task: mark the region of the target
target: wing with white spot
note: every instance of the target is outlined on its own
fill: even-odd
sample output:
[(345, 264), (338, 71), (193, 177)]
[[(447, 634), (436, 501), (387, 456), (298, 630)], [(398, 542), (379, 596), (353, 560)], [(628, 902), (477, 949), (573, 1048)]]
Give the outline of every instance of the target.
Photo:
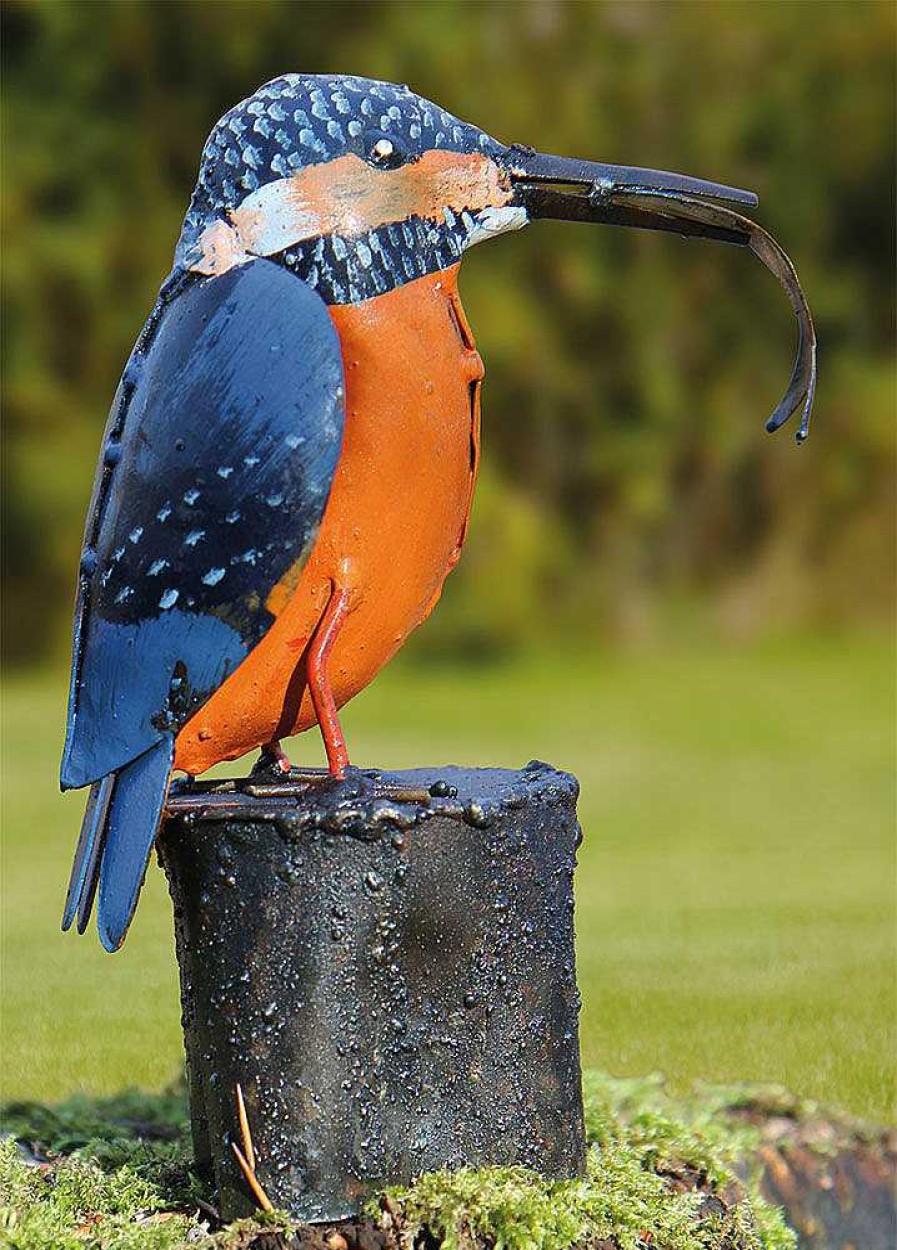
[(268, 594), (289, 569), (306, 559), (320, 524), (340, 452), (344, 417), (344, 381), (338, 336), (323, 302), (306, 284), (269, 261), (256, 260), (212, 279), (181, 278), (176, 291), (164, 290), (125, 371), (108, 424), (85, 534), (76, 616), (67, 738), (62, 768), (63, 788), (81, 787), (128, 763), (166, 733), (176, 732), (236, 668), (274, 622), (265, 605)]

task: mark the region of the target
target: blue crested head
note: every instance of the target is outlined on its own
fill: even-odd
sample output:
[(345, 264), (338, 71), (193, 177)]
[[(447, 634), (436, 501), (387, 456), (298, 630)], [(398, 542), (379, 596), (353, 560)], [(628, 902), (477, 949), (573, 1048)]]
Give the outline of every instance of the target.
[(199, 175), (175, 256), (179, 265), (203, 273), (218, 273), (249, 255), (266, 255), (287, 266), (317, 289), (328, 303), (357, 302), (424, 274), (456, 264), (471, 242), (526, 223), (526, 211), (512, 204), (511, 186), (500, 164), (507, 149), (487, 134), (414, 93), (409, 87), (352, 76), (287, 74), (266, 84), (219, 119), (203, 150)]

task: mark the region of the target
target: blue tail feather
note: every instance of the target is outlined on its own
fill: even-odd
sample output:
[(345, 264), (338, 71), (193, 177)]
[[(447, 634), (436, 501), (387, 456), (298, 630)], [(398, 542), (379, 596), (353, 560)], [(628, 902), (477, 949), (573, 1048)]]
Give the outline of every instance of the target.
[(102, 856), (105, 845), (108, 811), (114, 789), (116, 775), (113, 773), (102, 779), (99, 786), (96, 808), (93, 817), (93, 821), (96, 832), (90, 852), (86, 859), (83, 884), (78, 909), (77, 932), (83, 936), (89, 922), (98, 886)]
[(106, 823), (106, 834), (100, 869), (97, 922), (101, 943), (112, 953), (121, 946), (134, 912), (149, 858), (158, 830), (169, 783), (174, 751), (173, 739), (168, 736), (117, 773)]
[[(94, 783), (90, 788), (70, 877), (63, 914), (62, 927), (64, 931), (70, 928), (76, 914), (84, 913), (86, 924), (95, 890), (99, 854), (102, 848), (106, 812), (114, 780), (114, 773)], [(79, 931), (83, 932), (83, 927), (79, 924)]]
[(97, 924), (101, 942), (111, 953), (121, 946), (134, 912), (149, 858), (158, 830), (169, 783), (174, 751), (173, 738), (166, 736), (132, 762), (92, 785), (77, 849), (63, 917), (63, 928), (69, 928), (77, 912), (79, 932), (84, 933), (98, 888)]

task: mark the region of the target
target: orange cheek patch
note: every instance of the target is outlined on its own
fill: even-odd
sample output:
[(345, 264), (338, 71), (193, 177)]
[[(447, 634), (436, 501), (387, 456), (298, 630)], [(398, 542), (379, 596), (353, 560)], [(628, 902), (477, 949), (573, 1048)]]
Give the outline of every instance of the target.
[(317, 165), (258, 190), (230, 215), (244, 249), (257, 254), (271, 254), (285, 246), (321, 235), (336, 234), (349, 237), (414, 216), (434, 220), (441, 218), (444, 208), (457, 213), (507, 205), (513, 194), (494, 161), (485, 155), (436, 150), (425, 153), (419, 160), (392, 170), (375, 169), (354, 153)]

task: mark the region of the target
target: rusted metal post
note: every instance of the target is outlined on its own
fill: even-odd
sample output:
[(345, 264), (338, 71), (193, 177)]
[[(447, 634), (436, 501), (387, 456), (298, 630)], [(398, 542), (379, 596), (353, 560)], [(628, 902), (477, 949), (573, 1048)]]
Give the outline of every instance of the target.
[(584, 1147), (573, 935), (573, 870), (580, 832), (576, 817), (577, 782), (542, 763), (518, 771), (447, 768), (388, 774), (352, 770), (343, 783), (317, 778), (182, 785), (173, 792), (160, 848), (174, 903), (194, 1131), (199, 1161), (212, 1168), (224, 1217), (246, 1214), (255, 1204), (232, 1145), (243, 1146), (235, 1090), (242, 1087), (255, 1155), (255, 1178), (272, 1203), (306, 1220), (329, 1220), (352, 1214), (376, 1187), (446, 1166), (522, 1163), (554, 1177), (578, 1174), (584, 1166)]

